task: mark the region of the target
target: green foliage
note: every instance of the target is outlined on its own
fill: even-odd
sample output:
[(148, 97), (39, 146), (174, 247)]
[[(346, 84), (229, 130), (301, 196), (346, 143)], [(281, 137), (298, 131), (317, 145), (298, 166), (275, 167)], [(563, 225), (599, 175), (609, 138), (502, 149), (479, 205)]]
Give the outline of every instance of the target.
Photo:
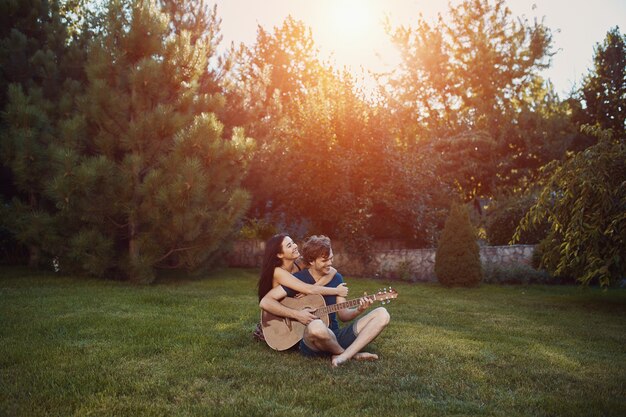
[(439, 282), (447, 287), (458, 286), (475, 286), (479, 284), (482, 278), (481, 263), (476, 231), (473, 226), (466, 208), (455, 203), (452, 207), (438, 243), (435, 264), (435, 273)]
[[(536, 201), (536, 197), (532, 192), (522, 195), (500, 196), (491, 203), (486, 212), (486, 217), (485, 226), (487, 235), (487, 239), (491, 245), (508, 245), (512, 240), (516, 230), (520, 222), (529, 209)], [(525, 244), (537, 244), (545, 237), (548, 227), (547, 223), (544, 222), (523, 235), (518, 243)]]
[(0, 132), (0, 142), (2, 153), (2, 162), (11, 170), (13, 182), (16, 192), (6, 208), (6, 216), (3, 223), (20, 244), (29, 250), (29, 265), (38, 266), (42, 260), (41, 252), (54, 250), (58, 234), (52, 205), (45, 196), (45, 182), (52, 174), (52, 169), (49, 163), (49, 148), (54, 140), (55, 122), (50, 115), (52, 103), (44, 97), (41, 89), (34, 89), (27, 95), (19, 84), (10, 84), (8, 94), (8, 103), (4, 110), (2, 120), (3, 128)]
[(593, 67), (583, 81), (583, 85), (579, 93), (579, 98), (585, 105), (584, 109), (579, 109), (578, 122), (592, 125), (598, 124), (601, 129), (611, 129), (615, 138), (624, 138), (626, 126), (626, 34), (622, 34), (617, 26), (607, 33), (603, 43), (599, 44), (594, 48)]
[(546, 271), (533, 268), (532, 266), (521, 263), (512, 263), (504, 265), (488, 263), (483, 266), (483, 275), (482, 282), (486, 284), (520, 284), (524, 285), (535, 284), (545, 284), (556, 283), (555, 279), (549, 275)]
[(134, 1), (128, 4), (111, 2), (104, 18), (104, 34), (91, 45), (86, 68), (88, 79), (85, 95), (81, 99), (81, 112), (73, 125), (68, 125), (64, 144), (55, 150), (57, 172), (48, 191), (66, 219), (79, 218), (65, 246), (65, 262), (98, 276), (116, 272), (139, 282), (152, 282), (155, 268), (197, 269), (213, 262), (248, 207), (249, 195), (239, 185), (245, 173), (253, 142), (239, 129), (233, 129), (231, 139), (223, 138), (223, 127), (213, 111), (223, 107), (223, 96), (204, 94), (199, 84), (206, 71), (210, 41), (200, 34), (191, 34), (183, 29), (172, 32), (168, 15), (160, 12), (155, 2)]
[(526, 214), (515, 234), (515, 240), (519, 240), (523, 232), (533, 226), (547, 220), (551, 225), (546, 238), (542, 243), (542, 264), (550, 273), (560, 277), (574, 277), (583, 284), (596, 282), (603, 286), (614, 284), (626, 275), (626, 164), (626, 143), (623, 138), (613, 138), (610, 132), (589, 128), (585, 132), (600, 136), (599, 142), (584, 151), (577, 153), (562, 163), (556, 161), (545, 167), (546, 180), (537, 202)]
[(53, 122), (50, 118), (49, 113), (53, 104), (43, 96), (43, 92), (39, 89), (33, 89), (30, 94), (25, 93), (21, 85), (17, 84), (11, 84), (8, 89), (8, 104), (3, 113), (3, 123), (6, 127), (2, 132), (2, 147), (3, 161), (13, 172), (15, 185), (21, 194), (31, 194), (30, 200), (40, 197), (42, 190), (41, 178), (49, 175), (48, 152), (48, 147), (53, 139)]
[(16, 238), (15, 234), (7, 227), (11, 212), (9, 206), (0, 199), (0, 264), (5, 265), (16, 265), (25, 264), (28, 259), (28, 253), (26, 249)]
[(315, 46), (311, 31), (303, 22), (288, 16), (280, 25), (269, 31), (260, 26), (257, 30), (257, 40), (253, 47), (245, 52), (245, 65), (241, 68), (243, 77), (248, 77), (255, 82), (262, 81), (265, 87), (260, 98), (264, 104), (263, 108), (270, 109), (269, 103), (277, 96), (282, 104), (288, 103), (289, 99), (302, 96), (310, 86), (317, 84), (319, 76), (325, 72), (318, 58), (318, 51)]
[[(2, 107), (0, 177), (11, 183), (0, 190), (8, 204), (6, 226), (21, 247), (28, 248), (32, 265), (58, 257), (64, 270), (132, 276), (139, 281), (154, 280), (154, 268), (196, 269), (213, 262), (245, 214), (253, 222), (265, 219), (273, 226), (249, 223), (242, 232), (264, 236), (276, 225), (303, 225), (298, 232), (330, 234), (367, 259), (372, 238), (400, 238), (416, 247), (433, 246), (443, 225), (450, 196), (460, 194), (468, 201), (483, 196), (494, 196), (502, 185), (514, 196), (533, 188), (539, 166), (562, 157), (576, 135), (569, 114), (585, 110), (575, 97), (564, 104), (539, 75), (551, 58), (551, 31), (541, 23), (515, 18), (503, 0), (465, 0), (451, 5), (449, 17), (432, 24), (419, 17), (413, 26), (389, 31), (401, 53), (403, 63), (388, 78), (381, 76), (380, 95), (368, 96), (357, 88), (355, 77), (321, 62), (310, 29), (290, 16), (271, 31), (259, 26), (255, 45), (216, 53), (221, 37), (217, 8), (205, 0), (114, 0), (102, 3), (83, 0), (0, 0), (0, 103)], [(585, 106), (596, 115), (591, 122), (621, 121), (623, 86), (619, 84), (624, 40), (616, 28), (596, 51), (596, 70), (585, 83)], [(501, 201), (488, 226), (492, 240), (505, 243), (525, 201)], [(259, 145), (254, 155), (247, 135), (255, 138)], [(537, 241), (537, 237), (524, 234), (524, 240)], [(608, 90), (617, 92), (603, 102)], [(93, 16), (91, 9), (104, 11)]]
[(415, 278), (415, 268), (413, 264), (410, 260), (402, 260), (397, 264), (394, 272), (400, 280), (405, 281), (413, 281)]
[(300, 22), (288, 19), (271, 33), (259, 27), (257, 42), (246, 54), (246, 61), (241, 65), (240, 98), (250, 131), (259, 140), (260, 144), (245, 185), (255, 193), (249, 218), (268, 218), (277, 223), (307, 224), (307, 233), (331, 233), (332, 237), (344, 241), (349, 251), (367, 257), (372, 237), (402, 238), (426, 246), (432, 244), (433, 229), (442, 221), (437, 198), (450, 193), (448, 187), (441, 187), (427, 157), (422, 157), (417, 149), (410, 149), (389, 134), (390, 121), (385, 110), (374, 106), (361, 96), (350, 73), (334, 71), (317, 61), (311, 35)]
[(4, 184), (0, 190), (7, 202), (4, 225), (20, 247), (28, 249), (30, 266), (36, 266), (45, 263), (64, 239), (61, 220), (57, 216), (57, 210), (46, 194), (46, 183), (53, 176), (54, 170), (50, 163), (52, 149), (59, 143), (63, 128), (75, 108), (75, 96), (81, 93), (81, 82), (84, 78), (83, 67), (84, 61), (83, 38), (69, 29), (83, 17), (83, 11), (78, 9), (75, 2), (31, 0), (19, 1), (1, 0), (0, 5), (0, 22), (0, 106), (2, 113), (0, 124), (0, 171), (6, 170), (11, 173), (6, 177), (11, 184)]
[[(198, 81), (199, 89), (204, 93), (213, 94), (225, 92), (224, 83), (225, 79), (232, 68), (235, 53), (232, 49), (225, 53), (218, 53), (218, 48), (222, 42), (221, 27), (221, 21), (217, 13), (217, 3), (209, 7), (207, 0), (157, 0), (157, 4), (168, 17), (168, 27), (172, 34), (178, 34), (187, 33), (190, 45), (195, 46), (199, 41), (205, 44), (204, 50), (208, 64), (204, 71), (199, 76)], [(228, 119), (228, 109), (214, 109), (221, 120)], [(231, 134), (230, 129), (236, 126), (228, 126), (227, 135)], [(229, 100), (229, 108), (231, 104)]]
[(244, 239), (258, 239), (264, 241), (268, 240), (269, 238), (278, 233), (278, 231), (276, 227), (266, 219), (246, 219), (239, 233), (239, 236)]
[(442, 181), (460, 191), (468, 199), (492, 194), (502, 185), (515, 185), (532, 180), (535, 171), (555, 155), (562, 155), (562, 142), (574, 133), (565, 108), (539, 75), (539, 71), (547, 67), (553, 53), (551, 48), (552, 36), (550, 30), (540, 22), (514, 17), (504, 0), (466, 0), (450, 5), (447, 19), (441, 18), (432, 24), (420, 17), (414, 25), (387, 29), (401, 56), (402, 62), (382, 86), (394, 116), (393, 131), (406, 142), (417, 140), (431, 144), (430, 159), (439, 160), (439, 174)]

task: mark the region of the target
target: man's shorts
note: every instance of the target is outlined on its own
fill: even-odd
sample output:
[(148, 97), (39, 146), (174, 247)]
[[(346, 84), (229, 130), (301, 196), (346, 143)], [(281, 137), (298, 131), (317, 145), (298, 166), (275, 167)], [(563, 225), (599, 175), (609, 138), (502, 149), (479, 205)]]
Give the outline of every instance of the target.
[[(355, 340), (357, 336), (355, 326), (355, 322), (352, 322), (351, 324), (345, 327), (339, 329), (338, 331), (334, 332), (338, 342), (340, 346), (345, 349), (352, 344)], [(300, 342), (299, 347), (300, 352), (303, 356), (310, 357), (327, 357), (332, 355), (328, 352), (322, 352), (314, 350), (307, 345), (306, 344), (303, 338)]]

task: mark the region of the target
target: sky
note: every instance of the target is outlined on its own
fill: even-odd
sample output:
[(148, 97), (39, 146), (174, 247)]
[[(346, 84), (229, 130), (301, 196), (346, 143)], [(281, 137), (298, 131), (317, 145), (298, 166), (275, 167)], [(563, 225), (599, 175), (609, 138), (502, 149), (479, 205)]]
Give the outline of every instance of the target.
[[(314, 41), (319, 49), (321, 59), (330, 62), (337, 68), (347, 67), (357, 74), (361, 69), (379, 72), (391, 70), (398, 61), (397, 53), (385, 33), (382, 22), (386, 15), (394, 26), (413, 25), (421, 12), (427, 20), (434, 21), (438, 13), (444, 14), (448, 8), (448, 0), (235, 0), (214, 0), (218, 9), (218, 15), (222, 20), (223, 45), (243, 43), (249, 45), (254, 44), (258, 24), (268, 30), (280, 25), (288, 15), (303, 22), (311, 28)], [(551, 65), (542, 75), (552, 81), (557, 92), (564, 96), (579, 84), (592, 65), (594, 46), (603, 41), (608, 31), (618, 25), (622, 33), (626, 33), (626, 0), (506, 0), (514, 16), (544, 19), (543, 23), (553, 31), (553, 47), (556, 52)]]

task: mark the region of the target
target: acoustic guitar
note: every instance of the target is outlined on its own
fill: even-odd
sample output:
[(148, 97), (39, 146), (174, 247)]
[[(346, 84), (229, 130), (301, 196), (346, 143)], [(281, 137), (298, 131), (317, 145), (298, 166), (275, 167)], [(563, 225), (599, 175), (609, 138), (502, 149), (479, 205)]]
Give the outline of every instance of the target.
[[(298, 298), (287, 297), (281, 301), (281, 304), (291, 309), (300, 310), (308, 308), (312, 310), (312, 313), (324, 322), (328, 327), (329, 323), (329, 314), (347, 308), (355, 307), (359, 305), (359, 300), (364, 297), (374, 301), (380, 301), (384, 304), (390, 302), (398, 296), (397, 291), (390, 288), (379, 291), (372, 295), (368, 295), (337, 304), (326, 306), (324, 299), (321, 295), (308, 295)], [(291, 348), (303, 338), (304, 332), (306, 326), (298, 321), (288, 318), (275, 315), (264, 310), (261, 310), (261, 326), (265, 340), (271, 348), (280, 351)]]

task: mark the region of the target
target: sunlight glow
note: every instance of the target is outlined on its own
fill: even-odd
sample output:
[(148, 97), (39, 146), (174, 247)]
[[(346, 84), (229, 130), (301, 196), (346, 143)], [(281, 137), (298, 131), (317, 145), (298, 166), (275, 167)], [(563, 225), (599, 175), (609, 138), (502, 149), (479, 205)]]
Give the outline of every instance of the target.
[(356, 39), (361, 38), (367, 34), (368, 30), (371, 31), (376, 24), (369, 2), (362, 0), (341, 0), (336, 2), (332, 11), (331, 25), (331, 29), (335, 34), (341, 38), (349, 38)]
[(319, 12), (311, 20), (311, 24), (314, 38), (319, 45), (328, 45), (324, 48), (331, 54), (327, 57), (336, 68), (346, 67), (356, 76), (363, 75), (363, 71), (371, 70), (380, 65), (380, 60), (377, 54), (382, 50), (389, 50), (389, 41), (385, 35), (382, 22), (385, 13), (383, 0), (319, 0), (318, 7)]
[[(222, 45), (227, 46), (232, 41), (251, 45), (255, 42), (256, 31), (259, 24), (266, 29), (281, 25), (282, 21), (289, 15), (311, 27), (314, 39), (320, 50), (320, 58), (324, 60), (330, 59), (337, 68), (347, 67), (357, 74), (361, 68), (373, 71), (389, 71), (396, 67), (399, 61), (397, 52), (384, 31), (381, 23), (387, 15), (394, 28), (400, 25), (414, 25), (420, 13), (430, 22), (436, 22), (437, 13), (445, 14), (449, 4), (447, 0), (267, 0), (260, 1), (241, 0), (214, 0), (218, 5), (218, 14), (222, 19), (224, 38)], [(600, 0), (596, 3), (580, 0), (556, 0), (540, 2), (536, 0), (506, 0), (507, 4), (516, 16), (524, 16), (541, 20), (544, 15), (548, 27), (561, 30), (554, 33), (555, 48), (559, 51), (553, 58), (553, 66), (546, 70), (546, 75), (556, 83), (557, 90), (567, 93), (572, 85), (591, 64), (594, 43), (601, 41), (611, 27), (617, 25), (621, 28), (626, 27), (626, 2), (622, 0)], [(456, 4), (461, 0), (449, 0)]]

